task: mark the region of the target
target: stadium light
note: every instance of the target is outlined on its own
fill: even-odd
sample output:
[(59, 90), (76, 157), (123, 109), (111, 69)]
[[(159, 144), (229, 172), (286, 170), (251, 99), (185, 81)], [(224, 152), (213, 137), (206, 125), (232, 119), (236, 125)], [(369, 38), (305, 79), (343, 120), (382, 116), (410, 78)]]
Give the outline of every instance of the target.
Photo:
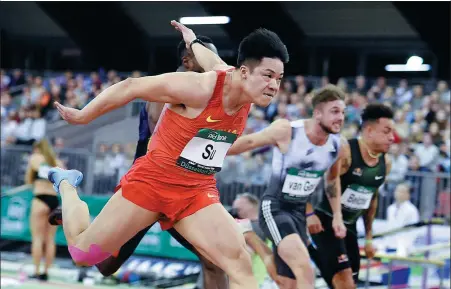
[(425, 71), (429, 71), (431, 68), (431, 66), (427, 64), (423, 64), (423, 58), (422, 58), (418, 56), (412, 56), (408, 59), (406, 64), (390, 64), (385, 66), (385, 70), (388, 72), (412, 72)]
[(230, 18), (227, 16), (203, 16), (199, 17), (181, 17), (179, 22), (185, 25), (196, 25), (217, 24), (226, 24), (230, 22)]
[(407, 61), (406, 66), (407, 66), (413, 69), (421, 67), (421, 66), (423, 63), (423, 58), (416, 56), (411, 56)]
[(423, 64), (417, 67), (412, 68), (405, 64), (391, 64), (385, 66), (385, 70), (388, 72), (420, 72), (429, 71), (431, 68), (431, 66), (427, 64)]

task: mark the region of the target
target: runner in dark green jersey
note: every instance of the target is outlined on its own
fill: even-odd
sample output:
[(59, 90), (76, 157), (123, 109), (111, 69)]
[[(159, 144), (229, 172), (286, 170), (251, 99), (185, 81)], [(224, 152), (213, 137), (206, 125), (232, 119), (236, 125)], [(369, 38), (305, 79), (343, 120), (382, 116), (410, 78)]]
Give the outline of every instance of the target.
[(379, 104), (371, 104), (366, 107), (362, 114), (362, 132), (360, 138), (350, 139), (345, 147), (343, 157), (335, 165), (340, 166), (340, 175), (342, 214), (348, 233), (344, 239), (336, 238), (332, 226), (332, 211), (327, 198), (323, 198), (322, 202), (313, 210), (311, 206), (307, 207), (308, 215), (307, 224), (318, 254), (311, 254), (320, 271), (322, 276), (331, 288), (340, 289), (349, 289), (356, 288), (356, 283), (360, 266), (360, 256), (357, 237), (356, 221), (362, 215), (364, 220), (366, 235), (365, 252), (370, 258), (374, 256), (375, 251), (372, 245), (372, 224), (377, 209), (378, 189), (385, 181), (385, 176), (389, 173), (391, 164), (386, 154), (394, 140), (393, 113), (389, 107)]

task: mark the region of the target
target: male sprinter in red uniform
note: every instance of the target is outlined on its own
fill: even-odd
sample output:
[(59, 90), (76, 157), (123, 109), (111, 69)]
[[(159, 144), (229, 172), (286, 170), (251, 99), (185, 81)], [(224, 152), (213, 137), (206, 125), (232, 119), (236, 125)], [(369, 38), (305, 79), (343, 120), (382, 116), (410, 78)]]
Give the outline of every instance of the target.
[[(203, 289), (228, 289), (228, 281), (223, 271), (204, 257), (184, 238), (173, 228), (167, 229), (170, 235), (186, 248), (198, 256), (202, 269), (202, 273), (199, 277), (203, 285)], [(139, 158), (146, 154), (151, 136), (155, 128), (163, 108), (165, 104), (147, 102), (140, 112), (139, 138), (136, 150), (134, 162)], [(108, 276), (116, 272), (122, 265), (133, 253), (152, 225), (138, 233), (123, 245), (116, 256), (112, 256), (95, 265), (103, 275)], [(186, 48), (186, 43), (182, 40), (178, 46), (178, 57), (180, 57), (181, 63), (176, 72), (191, 71), (200, 73), (205, 71), (197, 61), (194, 54)], [(210, 38), (198, 35), (197, 38), (201, 40), (206, 48), (218, 54), (217, 49)]]
[[(197, 289), (228, 289), (228, 283), (225, 272), (204, 257), (185, 239), (173, 228), (167, 230), (176, 240), (199, 257), (202, 268), (202, 274), (200, 274), (197, 284), (203, 284)], [(151, 135), (157, 123), (163, 108), (164, 104), (147, 102), (140, 112), (139, 136), (135, 156), (135, 160), (146, 154)], [(105, 276), (111, 275), (119, 269), (122, 265), (133, 253), (151, 226), (149, 226), (141, 231), (123, 245), (119, 251), (96, 265), (100, 272)], [(185, 41), (181, 41), (178, 46), (178, 55), (182, 61), (177, 71), (185, 71), (204, 72), (203, 65), (207, 70), (213, 68), (216, 64), (220, 64), (219, 59), (211, 54), (201, 55), (198, 62), (192, 51), (187, 50)], [(267, 255), (268, 249), (264, 241), (255, 233), (246, 229), (244, 233), (246, 244), (252, 248), (261, 258), (267, 267), (269, 275), (277, 282), (277, 274), (274, 269), (274, 264), (272, 260), (272, 255)], [(58, 225), (62, 224), (62, 212), (60, 207), (53, 211), (49, 218), (49, 222), (53, 225)], [(205, 36), (196, 37), (201, 40), (207, 48), (217, 54), (217, 50), (211, 39)], [(194, 32), (178, 22), (172, 24), (183, 34), (185, 39)], [(277, 135), (278, 128), (271, 126), (264, 130), (269, 135)], [(249, 135), (245, 139), (253, 138), (253, 135)]]
[[(75, 188), (82, 181), (82, 174), (76, 170), (69, 171), (53, 168), (48, 177), (62, 197), (63, 225), (71, 256), (77, 264), (91, 266), (104, 260), (140, 231), (158, 220), (164, 230), (173, 227), (204, 255), (228, 274), (231, 289), (257, 289), (257, 283), (252, 273), (250, 258), (245, 248), (244, 239), (236, 223), (220, 203), (214, 176), (221, 169), (224, 158), (235, 140), (243, 131), (251, 103), (266, 107), (278, 91), (284, 68), (284, 63), (288, 63), (288, 53), (285, 46), (276, 34), (265, 29), (258, 29), (247, 36), (240, 44), (237, 69), (228, 67), (212, 72), (200, 73), (170, 73), (156, 76), (128, 79), (112, 86), (102, 92), (82, 110), (67, 108), (56, 102), (57, 108), (64, 119), (73, 124), (86, 124), (100, 116), (137, 98), (153, 102), (170, 103), (169, 108), (164, 111), (150, 143), (149, 151), (146, 156), (138, 159), (121, 181), (116, 192), (91, 225), (88, 207), (79, 198)], [(193, 39), (189, 47), (193, 50), (206, 48)]]
[[(178, 242), (198, 256), (202, 266), (203, 274), (198, 277), (202, 279), (204, 289), (228, 289), (228, 281), (223, 271), (204, 257), (185, 239), (173, 228), (167, 230)], [(164, 106), (164, 103), (154, 103), (148, 102), (142, 107), (139, 118), (139, 139), (137, 144), (134, 162), (139, 158), (146, 154), (150, 139)], [(132, 255), (139, 244), (151, 227), (151, 225), (138, 233), (123, 245), (119, 251), (115, 254), (110, 256), (105, 260), (95, 265), (104, 276), (109, 276), (116, 272), (128, 258)], [(196, 59), (194, 54), (186, 48), (185, 41), (182, 40), (179, 44), (177, 49), (178, 57), (180, 57), (180, 65), (177, 70), (179, 72), (189, 71), (200, 72), (205, 72)], [(62, 224), (62, 215), (61, 206), (53, 211), (49, 218), (49, 222), (53, 225), (58, 225)], [(210, 38), (200, 35), (196, 37), (202, 41), (205, 47), (217, 54), (217, 49)], [(211, 69), (215, 62), (201, 60), (202, 65), (208, 65), (207, 69)], [(180, 24), (183, 29), (187, 28)]]

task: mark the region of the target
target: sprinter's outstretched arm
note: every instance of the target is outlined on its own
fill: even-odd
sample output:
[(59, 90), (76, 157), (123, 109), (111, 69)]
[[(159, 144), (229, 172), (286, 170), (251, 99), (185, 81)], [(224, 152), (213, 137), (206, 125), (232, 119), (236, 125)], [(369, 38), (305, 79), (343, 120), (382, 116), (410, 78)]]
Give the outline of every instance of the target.
[(107, 88), (97, 96), (87, 105), (82, 110), (66, 107), (56, 102), (55, 105), (63, 119), (72, 124), (86, 124), (99, 117), (117, 108), (124, 106), (135, 99), (140, 98), (147, 101), (164, 103), (181, 104), (194, 108), (204, 108), (213, 94), (217, 76), (216, 72), (197, 73), (193, 72), (176, 72), (174, 73), (168, 73), (155, 76), (151, 76), (136, 78), (128, 78)]
[(227, 155), (235, 155), (261, 147), (272, 145), (277, 145), (281, 152), (286, 153), (291, 142), (291, 125), (289, 121), (285, 119), (280, 119), (275, 121), (268, 127), (258, 132), (243, 136), (239, 137), (231, 147), (227, 153)]

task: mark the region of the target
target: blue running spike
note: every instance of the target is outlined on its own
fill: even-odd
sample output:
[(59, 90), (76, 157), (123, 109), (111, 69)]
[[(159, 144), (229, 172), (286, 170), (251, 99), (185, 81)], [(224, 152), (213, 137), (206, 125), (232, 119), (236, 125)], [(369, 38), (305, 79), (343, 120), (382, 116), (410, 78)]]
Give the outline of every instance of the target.
[(48, 177), (49, 181), (53, 183), (53, 186), (56, 192), (59, 194), (59, 186), (62, 180), (67, 180), (72, 186), (77, 187), (81, 183), (83, 179), (83, 175), (80, 171), (76, 170), (66, 170), (56, 167), (53, 168), (49, 170)]

